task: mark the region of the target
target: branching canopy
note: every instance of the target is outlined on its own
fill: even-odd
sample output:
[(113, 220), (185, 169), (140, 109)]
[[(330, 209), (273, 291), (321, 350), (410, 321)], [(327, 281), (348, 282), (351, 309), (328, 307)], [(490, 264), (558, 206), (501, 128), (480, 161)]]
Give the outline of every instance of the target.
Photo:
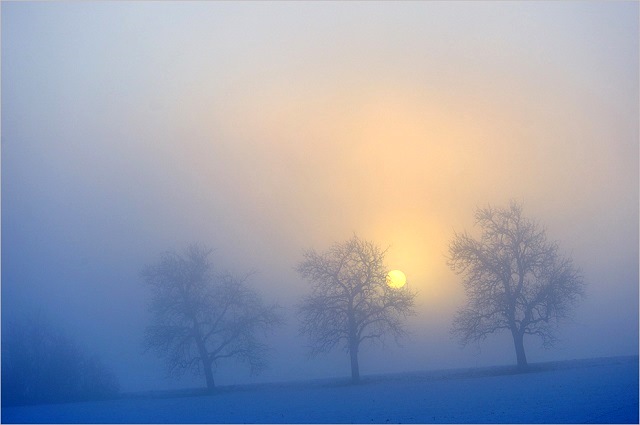
[(268, 348), (258, 336), (282, 322), (277, 305), (265, 305), (258, 294), (245, 285), (246, 277), (240, 278), (227, 274), (214, 274), (213, 267), (209, 259), (210, 250), (198, 245), (192, 245), (182, 254), (171, 252), (164, 253), (159, 262), (143, 269), (143, 278), (152, 289), (153, 295), (150, 306), (152, 322), (146, 329), (144, 344), (146, 348), (166, 358), (168, 371), (172, 375), (179, 375), (188, 370), (201, 373), (203, 367), (215, 369), (219, 360), (233, 357), (248, 364), (252, 372), (258, 372), (266, 367), (266, 355)]
[(453, 326), (453, 332), (459, 336), (463, 344), (484, 339), (487, 335), (502, 329), (507, 329), (521, 335), (529, 334), (541, 337), (544, 346), (551, 346), (555, 341), (555, 328), (559, 321), (568, 317), (573, 307), (584, 293), (584, 282), (579, 270), (574, 266), (572, 260), (559, 254), (557, 243), (548, 241), (544, 229), (535, 222), (523, 217), (521, 204), (512, 202), (508, 209), (483, 208), (476, 211), (476, 224), (483, 230), (480, 239), (475, 239), (466, 233), (456, 234), (450, 246), (448, 263), (452, 270), (464, 277), (464, 284), (468, 300), (467, 305), (457, 313)]
[(301, 321), (300, 332), (309, 335), (311, 355), (329, 351), (342, 342), (346, 350), (356, 349), (361, 342), (381, 338), (385, 335), (391, 335), (397, 338), (405, 333), (403, 325), (405, 317), (413, 313), (415, 293), (407, 288), (393, 289), (386, 285), (387, 270), (384, 265), (385, 252), (370, 242), (361, 240), (356, 236), (345, 242), (333, 245), (327, 252), (321, 253), (311, 250), (304, 253), (304, 260), (296, 267), (301, 276), (311, 282), (311, 294), (304, 298), (297, 311)]

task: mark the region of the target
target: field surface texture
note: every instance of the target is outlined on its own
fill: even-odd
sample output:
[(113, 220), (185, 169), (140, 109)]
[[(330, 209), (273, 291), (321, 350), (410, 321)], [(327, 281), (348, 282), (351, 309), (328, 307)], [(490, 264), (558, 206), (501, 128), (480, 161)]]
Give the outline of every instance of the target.
[(533, 365), (530, 373), (517, 374), (509, 367), (438, 371), (365, 377), (360, 385), (350, 385), (346, 380), (335, 380), (225, 387), (210, 395), (191, 393), (165, 393), (126, 395), (117, 400), (49, 405), (7, 407), (2, 409), (2, 423), (638, 423), (638, 356), (551, 363)]

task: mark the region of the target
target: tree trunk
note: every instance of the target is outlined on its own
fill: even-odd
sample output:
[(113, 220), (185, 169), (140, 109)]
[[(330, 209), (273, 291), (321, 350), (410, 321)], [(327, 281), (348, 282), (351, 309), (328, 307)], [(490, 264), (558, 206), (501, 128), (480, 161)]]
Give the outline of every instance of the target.
[(211, 391), (215, 389), (215, 384), (211, 367), (212, 365), (210, 361), (207, 361), (203, 360), (203, 365), (205, 376), (207, 387), (208, 390)]
[(349, 312), (349, 350), (351, 365), (351, 371), (352, 383), (356, 383), (360, 381), (360, 377), (358, 359), (358, 351), (359, 341), (354, 315), (353, 308), (350, 301)]
[(206, 381), (207, 388), (210, 392), (215, 388), (215, 384), (211, 367), (212, 366), (212, 362), (209, 358), (205, 343), (201, 335), (199, 326), (196, 320), (194, 318), (194, 335), (196, 344), (204, 372)]
[(523, 334), (516, 330), (512, 330), (512, 334), (514, 342), (517, 360), (518, 369), (522, 371), (527, 369), (528, 365), (524, 348), (523, 339)]
[(359, 382), (360, 378), (358, 359), (358, 347), (357, 343), (350, 343), (349, 354), (350, 352), (351, 368), (351, 374), (352, 382), (355, 383)]

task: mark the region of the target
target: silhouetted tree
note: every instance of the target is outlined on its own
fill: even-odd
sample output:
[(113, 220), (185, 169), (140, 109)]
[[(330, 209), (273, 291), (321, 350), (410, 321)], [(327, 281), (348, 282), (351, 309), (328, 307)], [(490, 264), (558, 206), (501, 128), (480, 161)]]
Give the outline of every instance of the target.
[(334, 244), (328, 251), (321, 253), (311, 250), (304, 253), (304, 260), (298, 264), (296, 269), (301, 276), (311, 282), (311, 294), (304, 298), (298, 308), (298, 315), (301, 321), (300, 332), (309, 336), (311, 355), (329, 351), (342, 342), (350, 356), (352, 381), (357, 382), (360, 378), (358, 356), (361, 343), (367, 340), (377, 340), (388, 334), (397, 338), (405, 333), (403, 325), (405, 317), (413, 313), (415, 293), (406, 286), (399, 289), (392, 289), (386, 283), (387, 270), (384, 264), (385, 252), (370, 242), (362, 240), (355, 236), (346, 242)]
[(97, 357), (88, 355), (77, 343), (55, 328), (41, 314), (16, 321), (3, 321), (2, 344), (2, 403), (6, 405), (88, 400), (114, 396), (118, 391), (118, 384), (115, 376)]
[(282, 322), (277, 305), (265, 305), (257, 293), (245, 285), (246, 278), (238, 278), (228, 274), (215, 274), (209, 258), (211, 250), (199, 245), (191, 245), (183, 253), (165, 252), (158, 263), (148, 266), (143, 271), (142, 276), (153, 292), (150, 308), (152, 323), (146, 329), (144, 342), (145, 348), (155, 351), (158, 355), (165, 358), (170, 375), (179, 375), (188, 370), (198, 373), (204, 373), (208, 390), (214, 388), (214, 371), (220, 359), (233, 358), (248, 364), (252, 373), (257, 373), (266, 367), (267, 345), (260, 341), (258, 333), (269, 330)]
[(475, 213), (476, 224), (483, 230), (480, 239), (475, 239), (466, 233), (456, 234), (449, 248), (449, 265), (453, 271), (463, 276), (468, 301), (454, 319), (452, 331), (460, 337), (463, 344), (484, 339), (489, 334), (503, 330), (510, 330), (514, 343), (518, 367), (522, 369), (528, 367), (523, 340), (525, 335), (538, 335), (546, 348), (555, 342), (555, 329), (559, 321), (566, 318), (584, 292), (583, 278), (570, 259), (559, 254), (557, 243), (548, 241), (545, 230), (535, 222), (523, 217), (521, 205), (512, 201), (508, 208), (479, 208)]

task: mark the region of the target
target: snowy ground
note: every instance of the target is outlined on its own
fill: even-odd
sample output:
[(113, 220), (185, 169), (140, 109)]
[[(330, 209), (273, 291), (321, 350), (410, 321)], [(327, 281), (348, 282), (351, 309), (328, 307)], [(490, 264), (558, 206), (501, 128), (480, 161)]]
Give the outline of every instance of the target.
[(341, 379), (299, 383), (268, 384), (222, 388), (214, 395), (140, 394), (107, 401), (33, 406), (7, 407), (2, 409), (2, 423), (42, 422), (47, 423), (496, 423), (638, 423), (638, 356), (540, 364), (534, 365), (532, 373), (514, 374), (510, 367), (439, 371), (365, 377), (360, 385), (350, 385)]

